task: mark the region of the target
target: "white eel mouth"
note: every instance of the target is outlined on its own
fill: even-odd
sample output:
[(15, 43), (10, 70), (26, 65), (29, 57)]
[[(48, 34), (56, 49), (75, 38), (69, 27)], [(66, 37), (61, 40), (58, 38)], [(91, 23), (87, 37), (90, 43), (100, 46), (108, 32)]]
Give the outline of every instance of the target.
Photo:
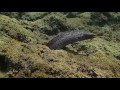
[(47, 46), (51, 49), (58, 50), (64, 48), (66, 45), (71, 44), (75, 42), (84, 40), (89, 39), (95, 38), (93, 37), (96, 36), (94, 33), (86, 32), (78, 30), (80, 31), (76, 30), (73, 30), (75, 31), (70, 31), (64, 32), (60, 34), (55, 37), (50, 41), (48, 42)]

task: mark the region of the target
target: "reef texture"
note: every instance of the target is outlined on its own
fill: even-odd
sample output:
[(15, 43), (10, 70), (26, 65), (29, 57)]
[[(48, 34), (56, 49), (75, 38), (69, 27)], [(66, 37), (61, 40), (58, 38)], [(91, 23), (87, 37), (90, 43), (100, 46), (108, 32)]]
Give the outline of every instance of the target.
[[(0, 78), (116, 78), (120, 77), (120, 20), (120, 12), (0, 12)], [(96, 35), (94, 38), (94, 34)]]

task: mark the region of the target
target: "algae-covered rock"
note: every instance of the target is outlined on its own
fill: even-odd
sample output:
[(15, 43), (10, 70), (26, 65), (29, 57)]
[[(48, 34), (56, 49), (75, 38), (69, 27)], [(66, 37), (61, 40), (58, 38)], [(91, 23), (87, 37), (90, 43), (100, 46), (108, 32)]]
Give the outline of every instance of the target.
[[(119, 37), (120, 32), (119, 17), (120, 16), (119, 12), (91, 12), (0, 12), (0, 77), (5, 78), (116, 78), (120, 77), (120, 35)], [(59, 50), (51, 50), (46, 44), (50, 40), (55, 37), (58, 33), (71, 30), (75, 30), (76, 29), (82, 29), (86, 31), (89, 31), (97, 35), (95, 38), (76, 42), (68, 45), (64, 48)]]
[(28, 12), (24, 13), (21, 17), (21, 19), (26, 20), (32, 21), (43, 18), (44, 17), (50, 13), (48, 12)]

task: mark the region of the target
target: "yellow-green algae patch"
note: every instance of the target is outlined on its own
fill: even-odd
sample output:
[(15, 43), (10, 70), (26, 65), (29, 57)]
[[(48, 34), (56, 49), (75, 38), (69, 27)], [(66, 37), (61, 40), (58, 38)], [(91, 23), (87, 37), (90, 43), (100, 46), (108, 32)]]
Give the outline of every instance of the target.
[[(36, 21), (32, 21), (22, 20), (18, 21), (17, 19), (13, 18), (9, 18), (8, 16), (0, 15), (0, 59), (1, 57), (0, 62), (1, 63), (0, 70), (0, 77), (31, 78), (79, 78), (77, 77), (84, 78), (105, 78), (120, 77), (120, 61), (119, 57), (120, 53), (120, 44), (119, 42), (115, 42), (116, 39), (119, 39), (119, 35), (118, 35), (119, 31), (115, 34), (113, 36), (112, 33), (112, 27), (107, 25), (103, 27), (95, 26), (90, 26), (86, 23), (90, 20), (91, 16), (91, 12), (83, 13), (74, 18), (67, 18), (62, 14), (58, 12), (57, 13), (52, 13), (47, 15), (42, 18), (35, 20), (35, 18), (31, 18)], [(100, 33), (102, 35), (107, 35), (102, 37), (96, 36), (94, 39), (81, 41), (75, 43), (67, 46), (63, 51), (63, 49), (59, 50), (52, 50), (48, 48), (45, 44), (39, 44), (45, 41), (40, 39), (41, 38), (45, 38), (43, 34), (45, 34), (42, 28), (44, 28), (52, 31), (53, 27), (55, 30), (59, 25), (57, 26), (56, 20), (58, 20), (60, 19), (60, 23), (63, 23), (63, 26), (69, 26), (73, 28), (87, 28), (96, 33)], [(20, 41), (18, 39), (19, 33), (22, 37), (26, 37), (23, 39), (30, 39), (30, 42), (26, 42)], [(52, 22), (52, 18), (55, 23), (55, 27), (49, 26), (53, 23), (50, 24), (46, 22), (45, 21), (45, 20), (49, 21), (50, 19)], [(34, 13), (30, 13), (30, 16), (34, 16), (36, 14)], [(37, 43), (36, 38), (41, 40), (40, 41), (40, 43)], [(118, 25), (115, 30), (120, 30)], [(51, 39), (54, 35), (48, 37), (48, 39)], [(38, 32), (32, 33), (36, 30), (38, 30)], [(40, 33), (38, 38), (37, 34), (35, 33)], [(114, 40), (108, 40), (112, 38)], [(29, 18), (25, 18), (23, 19), (28, 19), (29, 20)], [(55, 20), (53, 18), (55, 17)]]
[(19, 24), (19, 20), (18, 22), (15, 18), (9, 18), (8, 16), (0, 15), (0, 24), (1, 22), (0, 27), (0, 31), (2, 35), (7, 35), (14, 39), (19, 40), (17, 41), (29, 42), (33, 40), (33, 37), (34, 39), (37, 38), (31, 31), (26, 29), (21, 25)]
[[(36, 78), (40, 77), (42, 78), (46, 77), (49, 78), (53, 77), (52, 78), (58, 77), (57, 78), (65, 77), (66, 78), (70, 77), (71, 78), (79, 77), (83, 78), (100, 77), (106, 78), (104, 77), (120, 77), (120, 69), (119, 64), (120, 66), (120, 60), (116, 59), (114, 56), (114, 54), (119, 54), (119, 43), (109, 42), (101, 38), (97, 37), (91, 40), (84, 41), (80, 42), (77, 42), (78, 47), (79, 46), (83, 45), (86, 46), (89, 54), (88, 56), (80, 52), (79, 47), (71, 49), (73, 48), (69, 46), (70, 51), (74, 50), (73, 53), (76, 49), (76, 53), (79, 53), (77, 54), (71, 53), (65, 50), (53, 50), (49, 49), (46, 45), (38, 44), (30, 44), (19, 42), (11, 38), (9, 38), (4, 36), (0, 38), (0, 46), (1, 44), (0, 51), (3, 53), (5, 53), (7, 59), (8, 65), (8, 71), (6, 71), (2, 73), (1, 71), (1, 77), (25, 77), (23, 78), (32, 77)], [(94, 52), (88, 51), (92, 49), (96, 51)]]
[[(35, 45), (29, 45), (22, 43), (14, 43), (8, 48), (7, 49), (7, 54), (10, 60), (10, 61), (14, 64), (10, 67), (17, 70), (17, 72), (18, 73), (14, 74), (14, 71), (11, 71), (12, 69), (10, 71), (13, 73), (8, 73), (8, 76), (19, 77), (49, 77), (58, 77), (56, 78), (65, 77), (84, 77), (82, 78), (87, 77), (119, 77), (120, 75), (120, 69), (119, 67), (120, 61), (114, 58), (110, 55), (106, 56), (105, 53), (99, 50), (98, 52), (88, 55), (90, 56), (79, 55), (75, 55), (64, 50), (50, 50), (47, 46), (39, 44)], [(15, 66), (19, 65), (21, 66), (20, 72), (18, 67), (14, 67), (15, 64)], [(97, 40), (93, 40), (94, 43)], [(15, 47), (17, 48), (14, 48)]]

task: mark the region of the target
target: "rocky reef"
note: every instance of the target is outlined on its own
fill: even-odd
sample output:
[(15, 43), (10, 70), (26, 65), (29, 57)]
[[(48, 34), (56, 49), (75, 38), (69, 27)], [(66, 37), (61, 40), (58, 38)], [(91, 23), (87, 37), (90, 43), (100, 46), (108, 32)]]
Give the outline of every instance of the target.
[[(0, 77), (3, 78), (116, 78), (120, 77), (120, 24), (119, 26), (120, 18), (120, 12), (0, 12)], [(78, 41), (74, 43), (66, 45), (67, 46), (59, 50), (52, 50), (46, 45), (51, 39), (55, 37), (60, 33), (70, 30), (76, 30), (76, 29), (88, 31), (97, 35), (95, 38), (89, 39), (82, 41)]]

